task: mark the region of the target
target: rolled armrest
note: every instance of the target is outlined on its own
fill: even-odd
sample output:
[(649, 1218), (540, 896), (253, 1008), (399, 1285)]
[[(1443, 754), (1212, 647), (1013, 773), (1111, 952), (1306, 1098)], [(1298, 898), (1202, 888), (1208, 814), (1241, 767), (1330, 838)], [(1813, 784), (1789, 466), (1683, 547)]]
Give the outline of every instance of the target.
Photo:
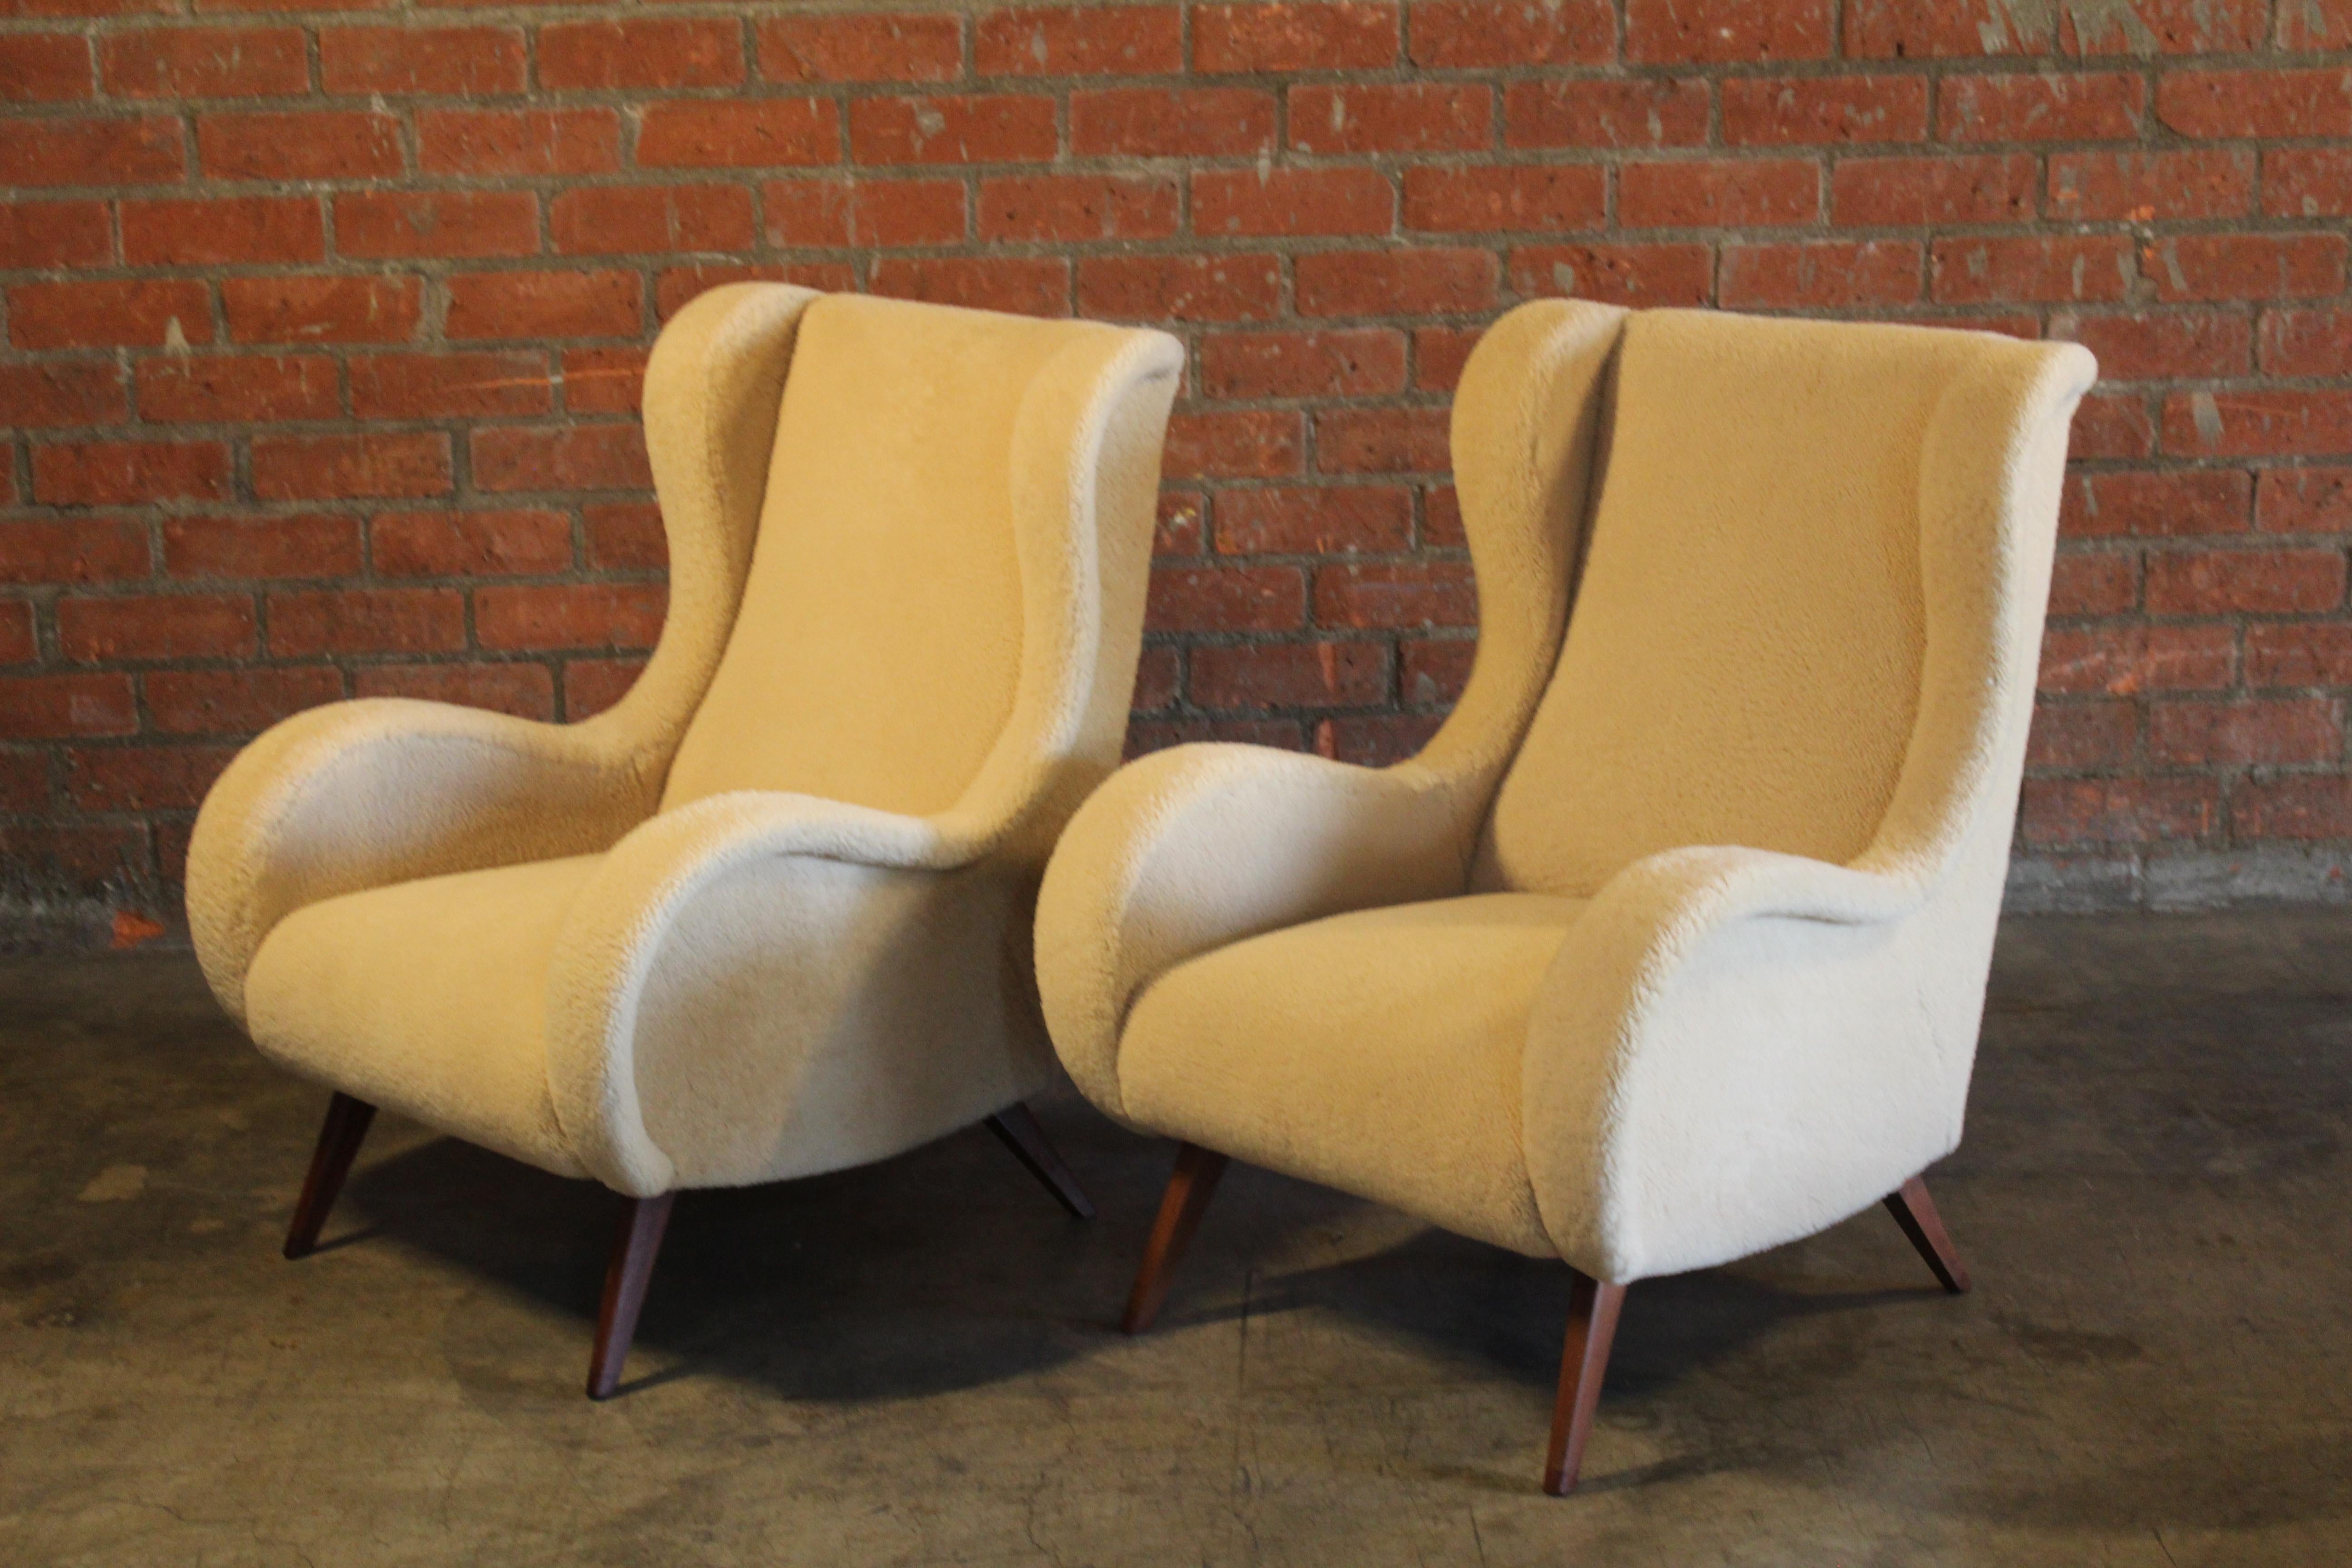
[(1077, 811), (1053, 854), (1040, 895), (1035, 950), (1041, 998), (1055, 1048), (1082, 1091), (1110, 1114), (1124, 1114), (1116, 1066), (1118, 1035), (1131, 1000), (1153, 978), (1189, 958), (1247, 937), (1347, 910), (1460, 893), (1465, 882), (1471, 815), (1459, 784), (1410, 763), (1377, 771), (1313, 756), (1244, 745), (1202, 743), (1160, 752), (1122, 769)]
[(599, 850), (610, 845), (648, 813), (660, 784), (632, 753), (600, 746), (581, 729), (530, 721), (478, 710), (404, 699), (373, 699), (331, 704), (294, 716), (271, 729), (237, 756), (206, 795), (191, 840), (186, 880), (192, 934), (205, 975), (226, 1009), (242, 1021), (245, 975), (264, 938), (285, 915), (323, 899), (413, 879)]

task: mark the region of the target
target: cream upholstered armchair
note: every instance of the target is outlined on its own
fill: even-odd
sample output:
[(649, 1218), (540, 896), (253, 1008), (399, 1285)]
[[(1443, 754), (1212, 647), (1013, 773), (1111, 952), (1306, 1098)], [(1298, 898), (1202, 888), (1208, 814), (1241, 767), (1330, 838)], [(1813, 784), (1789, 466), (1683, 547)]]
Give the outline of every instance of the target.
[(612, 710), (563, 727), (422, 701), (373, 700), (328, 705), (276, 726), (237, 757), (205, 800), (189, 856), (188, 900), (198, 956), (216, 994), (266, 1055), (337, 1089), (285, 1250), (309, 1252), (376, 1105), (553, 1173), (593, 1178), (629, 1198), (612, 1258), (588, 1387), (595, 1398), (614, 1391), (675, 1192), (760, 1183), (874, 1162), (982, 1119), (1076, 1212), (1092, 1212), (1022, 1104), (1055, 1070), (1034, 998), (1028, 943), (1035, 885), (1059, 827), (1117, 761), (1139, 649), (1162, 436), (1183, 356), (1165, 334), (741, 284), (700, 295), (660, 335), (646, 377), (645, 428), (670, 551), (670, 616), (642, 679)]
[(1958, 1142), (2026, 739), (2070, 416), (2096, 369), (2084, 350), (1971, 333), (1542, 302), (1503, 317), (1472, 355), (1453, 413), (1454, 463), (1480, 594), (1481, 637), (1466, 691), (1420, 756), (1381, 771), (1243, 745), (1185, 745), (1123, 768), (1076, 816), (1048, 867), (1036, 935), (1043, 1005), (1063, 1062), (1100, 1108), (1182, 1145), (1127, 1313), (1130, 1332), (1147, 1326), (1229, 1155), (1333, 1185), (1575, 1271), (1546, 1489), (1572, 1488), (1625, 1286), (1643, 1278), (1718, 1264), (1810, 1234), (1884, 1198), (1948, 1289), (1967, 1284), (1917, 1175)]

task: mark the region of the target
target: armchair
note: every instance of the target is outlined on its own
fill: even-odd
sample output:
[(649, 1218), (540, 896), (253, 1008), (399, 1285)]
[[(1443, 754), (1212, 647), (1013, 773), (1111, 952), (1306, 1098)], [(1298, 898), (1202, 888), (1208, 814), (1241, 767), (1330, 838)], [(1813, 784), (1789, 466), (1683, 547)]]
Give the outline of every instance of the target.
[(874, 1162), (983, 1119), (1074, 1213), (1092, 1210), (1022, 1103), (1054, 1070), (1030, 976), (1031, 909), (1047, 850), (1072, 809), (1116, 763), (1139, 650), (1161, 439), (1182, 353), (1165, 334), (744, 284), (698, 297), (661, 333), (646, 373), (645, 429), (670, 552), (670, 614), (646, 670), (613, 710), (566, 726), (404, 700), (342, 702), (291, 718), (247, 747), (206, 797), (189, 853), (190, 924), (209, 984), (266, 1055), (336, 1090), (285, 1250), (310, 1252), (377, 1105), (559, 1174), (594, 1178), (625, 1196), (588, 1384), (593, 1398), (614, 1392), (672, 1200), (679, 1189), (764, 1183)]
[(1496, 322), (1467, 364), (1451, 420), (1457, 483), (1481, 599), (1481, 639), (1463, 700), (1421, 755), (1382, 771), (1239, 745), (1181, 746), (1123, 768), (1076, 815), (1048, 868), (1037, 918), (1041, 995), (1055, 1043), (1081, 1089), (1115, 1118), (1181, 1141), (1176, 1167), (1127, 1308), (1129, 1332), (1149, 1326), (1227, 1159), (1239, 1157), (1391, 1205), (1457, 1232), (1571, 1266), (1570, 1322), (1544, 1485), (1573, 1488), (1625, 1287), (1643, 1278), (1722, 1263), (1810, 1234), (1883, 1199), (1949, 1289), (1968, 1284), (1919, 1174), (1958, 1144), (2016, 805), (2071, 413), (2096, 371), (2084, 350), (1976, 333), (1549, 302), (1525, 305)]

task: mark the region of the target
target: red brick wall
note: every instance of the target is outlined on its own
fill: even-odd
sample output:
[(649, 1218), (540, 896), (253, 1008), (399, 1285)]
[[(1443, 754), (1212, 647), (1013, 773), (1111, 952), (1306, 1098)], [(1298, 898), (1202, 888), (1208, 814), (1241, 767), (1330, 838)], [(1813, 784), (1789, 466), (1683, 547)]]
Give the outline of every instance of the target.
[(284, 713), (335, 697), (407, 692), (577, 719), (624, 689), (662, 616), (661, 552), (633, 408), (645, 345), (676, 305), (712, 281), (757, 275), (995, 307), (1161, 321), (1188, 339), (1194, 364), (1175, 421), (1136, 743), (1230, 735), (1377, 761), (1412, 750), (1459, 686), (1474, 637), (1474, 595), (1444, 468), (1447, 391), (1479, 326), (1515, 300), (1543, 294), (1937, 321), (2081, 339), (2107, 369), (2080, 423), (2021, 837), (2032, 897), (2126, 900), (2222, 889), (2326, 891), (2352, 839), (2343, 711), (2352, 670), (2345, 552), (2352, 518), (2352, 310), (2344, 299), (2352, 174), (2352, 5), (2344, 0), (1414, 0), (853, 12), (769, 4), (427, 5), (352, 0), (0, 0), (0, 856), (14, 872), (169, 881), (203, 789), (241, 740)]

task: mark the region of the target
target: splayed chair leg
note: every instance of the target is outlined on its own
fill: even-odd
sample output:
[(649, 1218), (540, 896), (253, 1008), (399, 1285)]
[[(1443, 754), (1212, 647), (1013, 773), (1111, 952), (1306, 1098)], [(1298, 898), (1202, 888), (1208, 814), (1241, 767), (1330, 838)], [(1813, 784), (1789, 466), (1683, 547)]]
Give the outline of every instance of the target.
[(1552, 1496), (1565, 1496), (1575, 1489), (1626, 1290), (1623, 1285), (1601, 1282), (1574, 1269), (1569, 1319), (1542, 1489)]
[(651, 1198), (626, 1200), (609, 1262), (586, 1392), (592, 1400), (605, 1400), (616, 1392), (676, 1195), (673, 1192)]
[(1168, 1184), (1122, 1319), (1122, 1329), (1129, 1334), (1139, 1333), (1150, 1328), (1167, 1295), (1173, 1270), (1181, 1258), (1229, 1162), (1228, 1157), (1189, 1142), (1179, 1146), (1174, 1170)]
[(338, 1091), (332, 1096), (283, 1248), (285, 1258), (296, 1260), (311, 1253), (375, 1113), (374, 1106)]
[(986, 1125), (1022, 1163), (1075, 1216), (1081, 1219), (1094, 1219), (1097, 1211), (1033, 1114), (1024, 1104), (1017, 1103), (986, 1119)]
[(1946, 1290), (1954, 1294), (1966, 1293), (1972, 1283), (1920, 1176), (1915, 1176), (1884, 1200), (1886, 1207)]

